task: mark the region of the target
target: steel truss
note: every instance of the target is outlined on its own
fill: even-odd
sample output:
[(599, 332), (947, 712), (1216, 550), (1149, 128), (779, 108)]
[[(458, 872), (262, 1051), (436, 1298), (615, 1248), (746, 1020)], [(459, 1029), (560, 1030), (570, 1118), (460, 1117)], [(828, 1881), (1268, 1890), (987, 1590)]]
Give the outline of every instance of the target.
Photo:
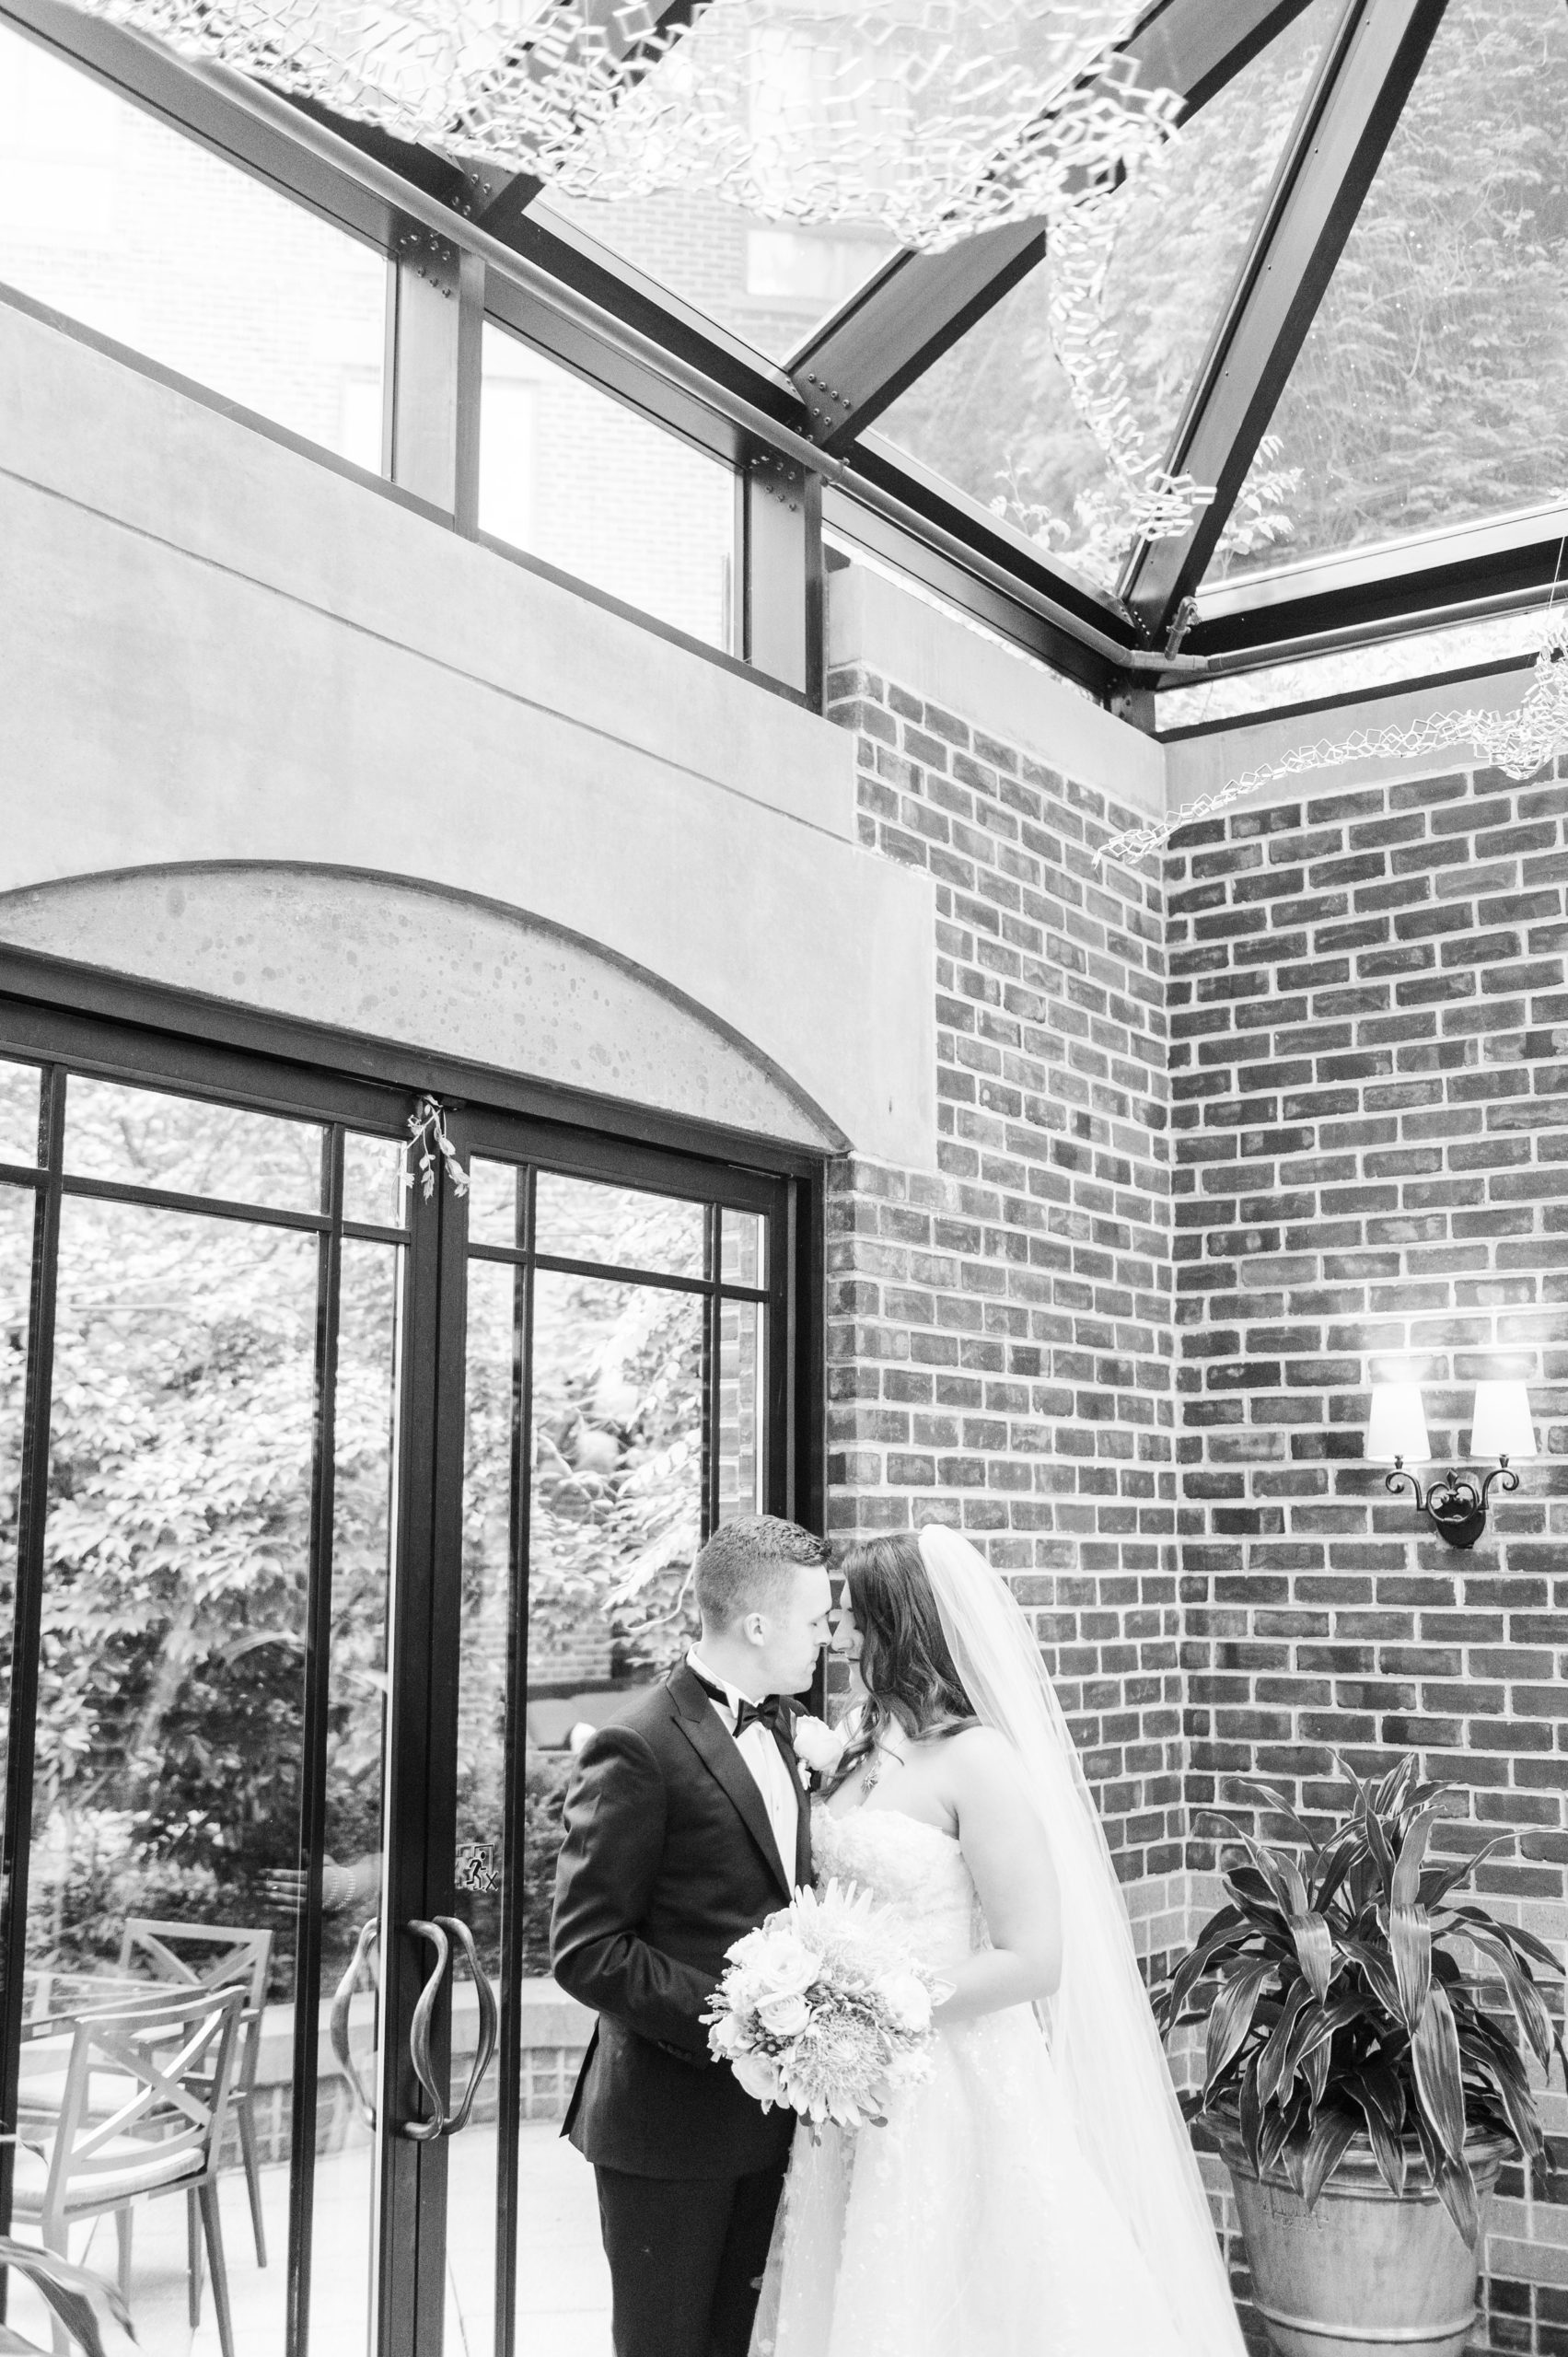
[[(1202, 575), (1444, 12), (1446, 0), (1348, 0), (1301, 110), (1165, 463), (1219, 488), (1183, 537), (1136, 546), (1110, 598), (968, 497), (867, 433), (877, 415), (1043, 259), (1042, 224), (994, 228), (937, 256), (901, 254), (887, 265), (779, 369), (584, 234), (528, 211), (539, 183), (400, 141), (164, 49), (55, 0), (0, 0), (0, 15), (238, 164), (384, 250), (393, 270), (384, 470), (389, 481), (476, 536), (480, 327), (487, 315), (737, 470), (738, 658), (783, 691), (816, 702), (822, 684), (823, 523), (1121, 708), (1147, 716), (1150, 687), (1269, 665), (1330, 642), (1337, 645), (1538, 598), (1555, 572), (1562, 523), (1540, 515), (1446, 535), (1202, 591)], [(1184, 120), (1204, 106), (1309, 4), (1295, 0), (1151, 0), (1125, 44), (1146, 83), (1176, 90)], [(679, 0), (655, 14), (667, 29), (695, 17), (703, 0)], [(615, 0), (599, 0), (609, 29), (623, 21)]]

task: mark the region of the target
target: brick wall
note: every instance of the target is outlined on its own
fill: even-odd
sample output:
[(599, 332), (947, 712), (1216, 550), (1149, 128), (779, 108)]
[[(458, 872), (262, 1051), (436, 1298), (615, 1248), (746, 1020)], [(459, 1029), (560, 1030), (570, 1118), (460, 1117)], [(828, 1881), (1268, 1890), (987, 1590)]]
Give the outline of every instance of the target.
[(939, 1127), (934, 1175), (854, 1162), (837, 1176), (829, 1209), (830, 1499), (831, 1528), (842, 1537), (948, 1520), (976, 1536), (1034, 1614), (1151, 1945), (1179, 1927), (1182, 1821), (1170, 1273), (1171, 1206), (1162, 911), (1156, 887), (1094, 865), (1093, 844), (1132, 815), (897, 683), (856, 668), (830, 676), (828, 712), (857, 737), (859, 828), (865, 844), (929, 873), (935, 882)]
[[(1238, 1776), (1263, 1773), (1312, 1810), (1333, 1806), (1331, 1746), (1365, 1769), (1419, 1747), (1428, 1771), (1458, 1784), (1462, 1814), (1442, 1829), (1449, 1852), (1472, 1852), (1501, 1829), (1515, 1841), (1476, 1877), (1492, 1902), (1562, 1940), (1568, 1735), (1558, 1677), (1568, 1642), (1568, 784), (1479, 772), (1397, 782), (1236, 815), (1185, 830), (1167, 865), (1182, 1656), (1188, 1812), (1240, 1800)], [(1472, 1553), (1448, 1550), (1361, 1459), (1370, 1381), (1398, 1375), (1423, 1382), (1434, 1452), (1464, 1463), (1474, 1382), (1496, 1375), (1528, 1380), (1542, 1455)], [(1517, 2171), (1505, 2180), (1491, 2248), (1490, 2349), (1568, 2351), (1568, 2212), (1528, 2200)], [(1202, 1870), (1214, 1852), (1193, 1840), (1188, 1859)], [(1551, 2124), (1568, 2126), (1561, 2094)]]

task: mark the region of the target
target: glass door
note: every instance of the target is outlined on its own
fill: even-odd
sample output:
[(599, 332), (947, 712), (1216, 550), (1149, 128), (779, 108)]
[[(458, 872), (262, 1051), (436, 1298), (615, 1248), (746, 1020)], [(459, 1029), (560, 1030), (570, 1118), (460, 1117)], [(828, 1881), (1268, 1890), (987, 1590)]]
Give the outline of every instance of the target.
[[(293, 1117), (52, 1063), (0, 1063), (0, 1689), (6, 1707), (5, 2119), (5, 2189), (13, 2233), (116, 2282), (148, 2351), (367, 2349), (379, 2187), (377, 2142), (323, 2031), (365, 1915), (379, 1909), (386, 1828), (384, 1769), (393, 1550), (391, 1504), (408, 1228), (400, 1142), (331, 1119)], [(31, 2342), (50, 2346), (51, 2316), (37, 2282), (11, 2271), (7, 2320)], [(377, 2046), (376, 1986), (368, 1974), (341, 2041), (365, 2074)]]
[(735, 1512), (794, 1511), (797, 1180), (508, 1112), (449, 1111), (450, 1155), (409, 1176), (408, 1133), (433, 1108), (406, 1090), (0, 1004), (0, 2225), (32, 2255), (0, 2274), (7, 2328), (41, 2349), (57, 2339), (46, 2279), (59, 2260), (115, 2292), (154, 2357), (609, 2357), (608, 2298), (590, 2171), (558, 2132), (590, 2024), (549, 1978), (549, 1914), (563, 1795), (577, 1743), (677, 1661), (694, 1632), (689, 1580), (702, 1538)]
[[(789, 1507), (788, 1331), (784, 1186), (746, 1174), (619, 1148), (561, 1167), (559, 1142), (532, 1142), (493, 1123), (454, 1122), (469, 1164), (453, 1908), (470, 1928), (500, 2017), (499, 2070), (469, 2132), (453, 2144), (447, 2249), (446, 2347), (474, 2357), (610, 2357), (609, 2299), (592, 2172), (560, 2131), (592, 2019), (550, 1980), (549, 1922), (563, 1792), (579, 1743), (679, 1660), (697, 1632), (690, 1584), (695, 1552), (715, 1524), (738, 1513)], [(469, 2073), (477, 2008), (469, 1990), (453, 1998), (453, 2100)]]

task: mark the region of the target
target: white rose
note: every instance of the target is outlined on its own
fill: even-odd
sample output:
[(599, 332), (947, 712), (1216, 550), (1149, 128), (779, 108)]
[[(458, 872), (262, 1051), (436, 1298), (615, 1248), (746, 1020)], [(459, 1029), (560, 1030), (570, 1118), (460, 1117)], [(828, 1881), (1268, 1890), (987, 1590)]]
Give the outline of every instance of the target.
[(771, 2058), (748, 2051), (734, 2058), (732, 2066), (736, 2078), (746, 2093), (767, 2107), (777, 2100), (779, 2092), (779, 2073), (777, 2066)]
[(770, 1933), (764, 1949), (746, 1961), (748, 1976), (760, 1985), (757, 2002), (804, 1992), (818, 1976), (821, 1967), (816, 1954), (790, 1933)]
[(711, 2026), (709, 2036), (710, 2048), (715, 2054), (727, 2058), (740, 2050), (744, 2043), (745, 2034), (740, 2019), (732, 2012), (724, 2014)]
[(877, 1992), (895, 2024), (900, 2028), (912, 2034), (922, 2034), (930, 2028), (932, 2014), (931, 1996), (923, 1981), (913, 1971), (900, 1970), (888, 1974), (877, 1984)]
[(846, 1748), (848, 1737), (844, 1730), (832, 1728), (820, 1719), (808, 1714), (795, 1721), (791, 1739), (798, 1759), (813, 1772), (829, 1775), (835, 1771)]
[(775, 2036), (789, 2038), (796, 2035), (806, 2027), (810, 2018), (810, 2010), (804, 1993), (791, 1992), (765, 2000), (757, 2008), (760, 2020), (766, 2030)]

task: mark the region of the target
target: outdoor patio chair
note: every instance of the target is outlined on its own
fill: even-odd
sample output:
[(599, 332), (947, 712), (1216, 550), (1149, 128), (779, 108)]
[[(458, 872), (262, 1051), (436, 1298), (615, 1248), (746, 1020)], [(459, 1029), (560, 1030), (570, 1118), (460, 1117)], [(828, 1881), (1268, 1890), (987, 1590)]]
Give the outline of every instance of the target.
[[(245, 1991), (233, 1987), (171, 1992), (165, 2002), (85, 2014), (75, 2023), (60, 2110), (50, 2119), (29, 2118), (17, 2135), (13, 2205), (14, 2223), (37, 2225), (44, 2247), (68, 2258), (69, 2230), (75, 2223), (112, 2212), (117, 2232), (119, 2289), (129, 2305), (133, 2204), (165, 2194), (184, 2193), (189, 2210), (189, 2312), (192, 2329), (199, 2324), (202, 2282), (198, 2220), (210, 2262), (222, 2357), (235, 2357), (217, 2187), (221, 2143), (234, 2078)], [(110, 2109), (102, 2102), (104, 2086), (125, 2091)]]
[[(258, 2267), (267, 2266), (254, 2104), (255, 2088), (273, 1933), (269, 1930), (130, 1917), (124, 1924), (118, 1968), (122, 1973), (146, 1972), (163, 1980), (207, 1988), (238, 1985), (246, 1991), (240, 2047), (231, 2103), (245, 2169)], [(181, 1948), (211, 1951), (199, 1966)]]

